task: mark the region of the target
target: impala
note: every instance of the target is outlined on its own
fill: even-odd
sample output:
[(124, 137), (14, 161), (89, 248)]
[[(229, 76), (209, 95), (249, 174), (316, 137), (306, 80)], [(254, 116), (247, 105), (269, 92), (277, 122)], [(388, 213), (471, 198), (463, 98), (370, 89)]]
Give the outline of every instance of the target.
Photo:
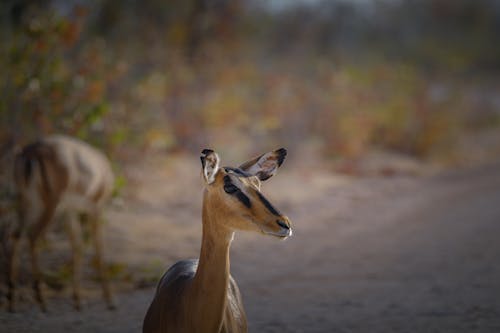
[(188, 332), (210, 333), (215, 332), (247, 332), (246, 316), (237, 284), (230, 274), (229, 248), (236, 230), (245, 230), (254, 231), (284, 239), (292, 235), (290, 220), (278, 211), (260, 192), (260, 183), (274, 175), (285, 158), (286, 149), (279, 149), (259, 156), (235, 168), (229, 167), (219, 167), (219, 156), (212, 150), (204, 149), (201, 157), (203, 178), (205, 182), (202, 211), (202, 242), (199, 260), (185, 260), (177, 262), (166, 272), (160, 280), (153, 300), (144, 319), (143, 333)]
[(55, 135), (46, 137), (26, 146), (16, 155), (14, 165), (14, 179), (18, 193), (18, 202), (17, 207), (19, 219), (13, 231), (9, 234), (7, 244), (7, 268), (8, 298), (10, 312), (15, 310), (19, 244), (23, 235), (27, 234), (30, 249), (33, 278), (33, 287), (36, 299), (42, 310), (46, 312), (46, 302), (42, 286), (42, 273), (39, 266), (39, 240), (54, 220), (54, 216), (63, 213), (72, 247), (72, 267), (73, 297), (75, 309), (80, 309), (81, 305), (80, 279), (81, 271), (82, 243), (81, 226), (76, 213), (85, 213), (89, 218), (96, 255), (96, 268), (100, 278), (104, 297), (109, 308), (113, 307), (112, 299), (109, 285), (102, 261), (102, 238), (99, 217), (104, 206), (110, 197), (114, 184), (114, 176), (109, 161), (102, 153), (86, 143), (70, 137)]

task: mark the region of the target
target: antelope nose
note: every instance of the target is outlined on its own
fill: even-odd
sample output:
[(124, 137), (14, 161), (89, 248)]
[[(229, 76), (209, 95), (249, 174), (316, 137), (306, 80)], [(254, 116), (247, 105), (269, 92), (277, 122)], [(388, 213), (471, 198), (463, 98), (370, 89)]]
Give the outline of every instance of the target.
[(277, 221), (276, 219), (276, 223), (281, 227), (288, 230), (290, 229), (290, 225), (288, 224), (283, 220), (278, 219)]

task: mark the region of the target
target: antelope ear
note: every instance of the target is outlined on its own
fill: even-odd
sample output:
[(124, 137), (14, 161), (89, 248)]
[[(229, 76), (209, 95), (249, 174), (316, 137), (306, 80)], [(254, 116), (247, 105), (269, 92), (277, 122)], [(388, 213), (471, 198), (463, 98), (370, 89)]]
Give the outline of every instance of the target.
[(203, 176), (207, 184), (212, 184), (219, 169), (219, 161), (220, 161), (219, 157), (213, 150), (209, 149), (204, 149), (201, 153), (200, 160), (201, 158)]
[(250, 160), (246, 162), (239, 166), (240, 169), (250, 174), (250, 175), (257, 176), (261, 181), (265, 181), (277, 173), (277, 169), (280, 167), (284, 160), (287, 153), (286, 149), (281, 148), (276, 150), (266, 153)]

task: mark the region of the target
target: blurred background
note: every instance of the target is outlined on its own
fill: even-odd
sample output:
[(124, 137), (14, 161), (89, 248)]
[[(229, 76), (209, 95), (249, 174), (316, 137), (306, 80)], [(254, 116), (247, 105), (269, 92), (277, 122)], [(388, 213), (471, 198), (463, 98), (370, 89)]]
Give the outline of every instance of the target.
[(258, 150), (283, 143), (296, 147), (313, 143), (326, 158), (356, 158), (375, 147), (423, 158), (438, 157), (449, 162), (455, 160), (457, 140), (472, 132), (499, 125), (500, 104), (498, 75), (500, 70), (500, 5), (495, 0), (380, 0), (376, 1), (260, 0), (116, 1), (111, 0), (77, 1), (3, 1), (1, 5), (1, 25), (0, 66), (2, 73), (2, 99), (0, 105), (0, 142), (25, 142), (44, 134), (58, 132), (77, 136), (103, 148), (114, 158), (121, 159), (134, 152), (194, 150), (197, 154), (200, 147), (232, 144), (242, 150)]
[[(65, 133), (91, 143), (109, 155), (117, 175), (117, 196), (108, 211), (106, 251), (120, 306), (116, 313), (103, 312), (99, 297), (89, 296), (89, 308), (78, 314), (70, 309), (70, 248), (64, 235), (52, 234), (46, 242), (45, 269), (45, 279), (55, 298), (48, 301), (57, 310), (48, 316), (39, 315), (29, 290), (29, 266), (20, 274), (26, 290), (20, 296), (25, 302), (20, 314), (0, 313), (0, 318), (11, 331), (30, 332), (35, 326), (42, 331), (107, 332), (137, 332), (159, 277), (166, 267), (178, 260), (199, 255), (201, 191), (198, 155), (203, 148), (212, 147), (220, 153), (224, 163), (236, 165), (250, 157), (282, 146), (290, 151), (282, 174), (263, 190), (293, 221), (295, 237), (281, 244), (253, 235), (239, 235), (232, 252), (232, 272), (241, 287), (252, 332), (401, 332), (405, 331), (500, 332), (500, 304), (494, 299), (500, 279), (497, 257), (499, 166), (476, 169), (500, 157), (500, 2), (495, 0), (32, 0), (5, 0), (0, 2), (0, 162), (8, 164), (11, 150), (46, 134)], [(6, 208), (13, 192), (7, 180), (1, 186), (0, 218), (15, 220)], [(10, 168), (3, 163), (0, 177), (9, 178)], [(418, 296), (408, 296), (408, 290), (415, 290)], [(96, 279), (89, 271), (87, 283)]]

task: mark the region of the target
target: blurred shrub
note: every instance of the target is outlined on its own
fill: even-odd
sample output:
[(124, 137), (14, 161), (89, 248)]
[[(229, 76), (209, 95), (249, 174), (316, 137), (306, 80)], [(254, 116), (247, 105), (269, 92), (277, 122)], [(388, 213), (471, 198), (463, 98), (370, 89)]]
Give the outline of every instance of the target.
[(422, 157), (427, 155), (437, 148), (441, 148), (454, 138), (456, 128), (461, 126), (461, 115), (454, 104), (460, 104), (461, 100), (447, 93), (439, 102), (432, 100), (432, 83), (427, 81), (425, 77), (409, 64), (380, 64), (376, 66), (348, 67), (341, 71), (332, 71), (329, 89), (333, 92), (329, 98), (329, 104), (334, 105), (337, 110), (330, 110), (331, 115), (329, 121), (322, 124), (322, 132), (327, 139), (327, 151), (334, 154), (354, 157), (358, 156), (374, 145)]
[[(113, 73), (105, 56), (105, 45), (102, 40), (95, 38), (85, 38), (84, 33), (87, 15), (86, 9), (77, 5), (66, 17), (59, 14), (53, 9), (36, 3), (30, 5), (20, 2), (11, 7), (11, 15), (2, 24), (3, 31), (2, 36), (4, 41), (0, 46), (0, 67), (4, 69), (4, 88), (2, 92), (3, 97), (0, 103), (0, 112), (2, 139), (14, 137), (20, 143), (48, 133), (61, 132), (76, 136), (103, 145), (104, 116), (109, 112), (108, 87), (111, 83), (110, 77)], [(22, 7), (22, 14), (16, 18), (14, 14), (17, 5)], [(8, 9), (9, 2), (1, 6), (2, 11)]]
[(498, 68), (499, 43), (491, 43), (496, 37), (498, 12), (485, 10), (493, 1), (465, 1), (404, 1), (363, 6), (343, 1), (324, 2), (320, 7), (294, 7), (281, 11), (270, 11), (238, 1), (216, 1), (194, 0), (165, 2), (160, 0), (134, 1), (101, 0), (93, 3), (44, 1), (28, 4), (22, 0), (2, 3), (2, 38), (5, 42), (0, 44), (0, 65), (4, 70), (3, 98), (0, 102), (0, 141), (13, 136), (23, 141), (51, 132), (62, 132), (78, 136), (102, 147), (117, 160), (133, 159), (138, 151), (194, 149), (210, 145), (237, 145), (255, 150), (275, 145), (297, 145), (313, 140), (319, 141), (327, 155), (355, 158), (374, 146), (424, 157), (449, 148), (457, 135), (463, 131), (465, 120), (476, 119), (475, 104), (466, 99), (475, 84), (489, 78), (489, 70)]

